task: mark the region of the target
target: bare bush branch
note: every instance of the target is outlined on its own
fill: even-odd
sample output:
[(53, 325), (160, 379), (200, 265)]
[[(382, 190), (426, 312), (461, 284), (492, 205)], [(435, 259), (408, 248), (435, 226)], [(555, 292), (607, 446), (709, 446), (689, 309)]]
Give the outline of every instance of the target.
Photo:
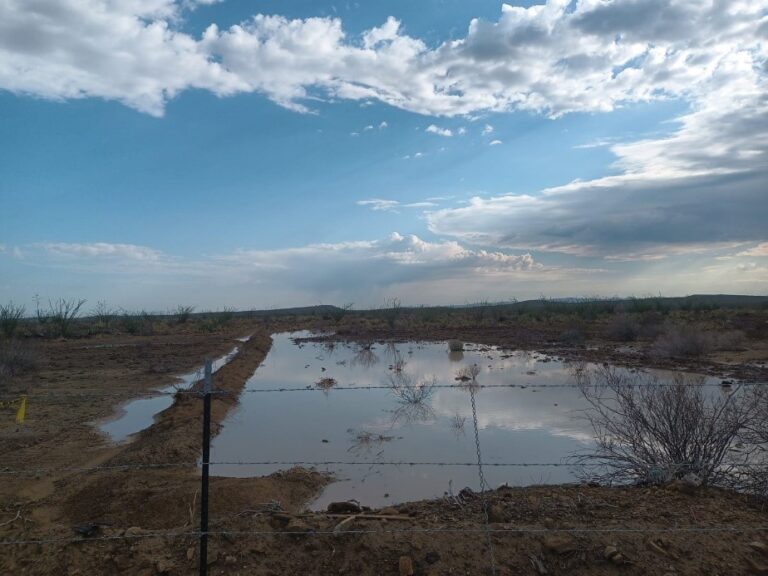
[(0, 330), (6, 338), (11, 338), (15, 335), (19, 322), (23, 318), (25, 311), (25, 306), (16, 306), (12, 301), (7, 304), (0, 306)]
[(736, 459), (731, 451), (741, 434), (756, 417), (756, 407), (739, 388), (722, 391), (702, 386), (704, 378), (675, 375), (671, 381), (661, 381), (656, 377), (633, 374), (604, 366), (591, 372), (584, 370), (577, 372), (577, 378), (583, 395), (592, 408), (585, 414), (594, 431), (596, 443), (594, 452), (576, 456), (575, 461), (589, 466), (582, 472), (583, 476), (609, 483), (618, 482), (662, 483), (694, 474), (705, 484), (728, 485), (738, 464), (749, 458), (749, 454), (742, 454)]
[(60, 298), (53, 302), (49, 301), (49, 308), (48, 321), (56, 328), (58, 335), (65, 338), (69, 335), (72, 324), (79, 314), (82, 307), (86, 301), (85, 299), (73, 300), (68, 300)]

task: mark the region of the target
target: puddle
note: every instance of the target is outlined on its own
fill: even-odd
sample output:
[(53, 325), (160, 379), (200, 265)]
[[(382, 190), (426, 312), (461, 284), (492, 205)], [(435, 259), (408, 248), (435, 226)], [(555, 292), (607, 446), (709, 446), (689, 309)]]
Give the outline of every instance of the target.
[[(467, 346), (464, 352), (449, 353), (447, 343), (374, 344), (369, 350), (356, 345), (311, 343), (295, 344), (291, 338), (306, 333), (276, 334), (270, 353), (247, 384), (248, 389), (313, 387), (318, 391), (279, 393), (242, 393), (239, 407), (225, 420), (222, 432), (213, 440), (212, 461), (354, 461), (362, 464), (331, 464), (317, 467), (334, 473), (338, 481), (328, 486), (310, 508), (323, 509), (331, 501), (355, 499), (367, 506), (381, 506), (410, 500), (439, 497), (451, 489), (455, 494), (465, 486), (478, 487), (477, 466), (380, 466), (380, 462), (477, 462), (469, 391), (465, 389), (427, 388), (426, 383), (457, 384), (456, 373), (477, 363), (479, 384), (564, 384), (573, 382), (568, 364), (538, 353), (502, 351), (488, 346)], [(483, 458), (487, 464), (561, 462), (564, 457), (592, 445), (591, 427), (577, 415), (586, 405), (576, 388), (484, 388), (475, 392)], [(574, 482), (575, 478), (568, 467), (486, 467), (485, 474), (490, 486)], [(235, 466), (217, 465), (214, 474), (222, 476), (261, 476), (289, 466), (283, 465)], [(391, 389), (357, 390), (334, 390), (346, 386), (382, 386), (397, 378), (397, 360), (403, 360), (402, 373), (412, 386), (401, 386), (399, 395)]]
[[(127, 402), (119, 408), (119, 414), (112, 419), (98, 424), (99, 430), (108, 435), (113, 442), (123, 442), (130, 436), (152, 425), (156, 415), (171, 406), (174, 401), (172, 394), (179, 389), (186, 389), (203, 376), (204, 365), (190, 372), (177, 377), (178, 381), (174, 384), (158, 390), (161, 395), (141, 398)], [(213, 361), (212, 368), (214, 372), (229, 362), (239, 350), (238, 345), (229, 352)], [(248, 338), (238, 340), (245, 342)]]

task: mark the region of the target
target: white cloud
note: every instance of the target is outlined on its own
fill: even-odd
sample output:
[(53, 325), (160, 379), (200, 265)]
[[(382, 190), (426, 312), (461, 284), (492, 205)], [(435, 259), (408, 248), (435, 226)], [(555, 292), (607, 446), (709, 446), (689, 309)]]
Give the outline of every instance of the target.
[(652, 260), (672, 255), (722, 249), (742, 243), (764, 241), (768, 210), (765, 193), (768, 187), (768, 92), (765, 81), (757, 70), (744, 71), (738, 78), (732, 78), (729, 70), (723, 70), (722, 88), (707, 95), (693, 111), (678, 119), (679, 127), (668, 136), (614, 145), (610, 148), (617, 157), (617, 174), (588, 181), (579, 181), (538, 192), (473, 198), (466, 206), (433, 212), (428, 217), (430, 230), (435, 233), (498, 247), (559, 252), (580, 255), (600, 256), (616, 260)]
[(363, 130), (366, 131), (370, 131), (374, 129), (374, 126), (372, 125), (366, 125)]
[(388, 127), (388, 123), (386, 121), (382, 121), (379, 125), (379, 129), (385, 129)]
[(434, 134), (445, 137), (452, 137), (453, 135), (452, 130), (439, 127), (433, 124), (431, 124), (426, 128), (426, 132)]
[(420, 209), (437, 207), (439, 205), (431, 200), (407, 203), (403, 203), (394, 200), (376, 199), (367, 199), (365, 200), (360, 200), (356, 202), (357, 205), (370, 207), (373, 211), (392, 211), (396, 212), (398, 208)]
[(494, 131), (494, 127), (492, 125), (488, 124), (486, 124), (483, 129), (482, 131), (482, 135), (486, 135), (490, 134)]
[(501, 140), (495, 139), (496, 140), (492, 140), (489, 144), (491, 146), (501, 145), (503, 143)]
[(458, 134), (461, 135), (465, 135), (466, 133), (466, 128), (464, 127), (460, 127), (457, 131)]
[(768, 257), (768, 242), (763, 242), (745, 251), (739, 252), (736, 256), (761, 257)]
[(357, 205), (369, 207), (375, 211), (389, 211), (393, 210), (398, 207), (400, 203), (398, 201), (381, 199), (367, 199), (363, 200), (360, 200), (356, 202)]
[(41, 249), (52, 256), (73, 257), (104, 258), (117, 258), (141, 261), (156, 261), (161, 259), (162, 253), (149, 247), (131, 244), (115, 244), (98, 242), (96, 243), (40, 243), (32, 246)]
[(608, 111), (623, 103), (680, 97), (695, 100), (712, 90), (713, 77), (726, 75), (736, 80), (750, 69), (760, 70), (768, 51), (765, 40), (768, 0), (713, 2), (709, 0), (582, 0), (575, 4), (565, 0), (553, 0), (526, 8), (504, 5), (498, 21), (471, 20), (466, 36), (431, 48), (423, 41), (404, 34), (396, 18), (363, 33), (361, 41), (344, 33), (341, 20), (333, 18), (290, 19), (261, 14), (223, 30), (212, 24), (199, 39), (180, 30), (179, 5), (171, 0), (7, 0), (0, 5), (0, 88), (17, 93), (56, 99), (94, 97), (120, 101), (139, 110), (160, 116), (167, 101), (185, 89), (205, 89), (223, 97), (238, 92), (260, 92), (279, 104), (298, 111), (308, 111), (306, 100), (319, 94), (365, 102), (376, 100), (413, 112), (439, 116), (453, 116), (514, 109), (530, 110), (555, 116), (574, 111)]

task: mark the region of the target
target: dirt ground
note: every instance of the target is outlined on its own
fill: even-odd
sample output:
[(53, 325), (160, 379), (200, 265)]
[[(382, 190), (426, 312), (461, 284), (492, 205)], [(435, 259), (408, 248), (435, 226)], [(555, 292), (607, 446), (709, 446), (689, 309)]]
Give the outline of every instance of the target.
[[(304, 512), (305, 505), (331, 478), (300, 467), (259, 478), (211, 478), (210, 574), (255, 575), (315, 574), (470, 575), (491, 573), (484, 510), (488, 509), (496, 574), (608, 575), (621, 574), (695, 575), (768, 574), (768, 512), (744, 496), (712, 489), (684, 490), (678, 486), (656, 487), (543, 486), (523, 488), (500, 487), (488, 494), (486, 509), (481, 495), (466, 489), (453, 497), (399, 505), (383, 510), (333, 514)], [(213, 377), (215, 390), (229, 392), (213, 401), (213, 434), (237, 403), (239, 393), (270, 350), (272, 332), (301, 327), (294, 323), (268, 323), (253, 320), (205, 335), (186, 329), (154, 336), (107, 335), (36, 343), (45, 362), (38, 372), (15, 378), (11, 392), (28, 392), (27, 422), (17, 426), (9, 412), (0, 413), (0, 471), (55, 469), (37, 473), (0, 475), (0, 574), (107, 575), (197, 574), (197, 557), (196, 531), (199, 523), (199, 472), (196, 466), (118, 469), (84, 473), (60, 468), (194, 462), (199, 460), (202, 400), (190, 394), (181, 395), (150, 427), (125, 444), (112, 445), (92, 424), (113, 415), (120, 404), (136, 395), (172, 384), (173, 376), (199, 366), (205, 357), (218, 357), (240, 344), (240, 352)], [(597, 340), (580, 347), (565, 347), (548, 333), (484, 327), (436, 330), (403, 329), (394, 331), (351, 329), (341, 336), (350, 339), (461, 339), (480, 343), (537, 349), (562, 356), (648, 366), (642, 343), (629, 346)], [(753, 340), (743, 349), (715, 354), (696, 362), (669, 362), (667, 366), (766, 382), (766, 340)], [(63, 542), (1, 545), (5, 541), (63, 540)], [(235, 338), (253, 335), (245, 344)]]

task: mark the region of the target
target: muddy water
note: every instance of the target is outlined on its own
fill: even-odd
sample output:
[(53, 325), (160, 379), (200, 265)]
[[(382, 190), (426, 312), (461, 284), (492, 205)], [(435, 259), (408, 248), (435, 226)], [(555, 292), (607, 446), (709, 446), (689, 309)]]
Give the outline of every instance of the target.
[[(333, 378), (338, 386), (380, 386), (406, 379), (417, 392), (421, 383), (454, 384), (457, 371), (477, 363), (479, 369), (478, 384), (563, 384), (573, 382), (568, 365), (536, 353), (504, 352), (493, 348), (469, 345), (463, 353), (450, 354), (446, 343), (375, 344), (370, 351), (337, 343), (332, 349), (319, 343), (294, 344), (292, 337), (304, 334), (276, 334), (271, 352), (247, 384), (247, 390), (309, 387), (315, 391), (278, 393), (243, 393), (237, 410), (228, 417), (212, 448), (212, 461), (353, 461), (360, 464), (330, 464), (317, 467), (334, 473), (338, 481), (329, 486), (310, 507), (320, 510), (330, 501), (355, 499), (365, 505), (380, 506), (404, 501), (442, 496), (447, 490), (456, 493), (466, 486), (478, 488), (478, 472), (476, 466), (376, 466), (381, 462), (437, 462), (472, 463), (477, 461), (469, 391), (465, 389), (433, 389), (417, 405), (387, 388), (368, 390), (320, 390), (316, 384), (324, 378)], [(578, 413), (586, 407), (576, 388), (484, 388), (475, 392), (483, 460), (489, 464), (559, 462), (568, 455), (591, 446), (591, 431)], [(490, 486), (569, 482), (576, 478), (568, 467), (487, 467), (485, 473)], [(226, 476), (262, 475), (288, 466), (276, 465), (214, 467), (214, 474)], [(396, 372), (398, 358), (404, 362), (401, 373)]]
[[(158, 395), (138, 399), (130, 401), (121, 406), (117, 416), (97, 424), (100, 431), (108, 435), (112, 442), (124, 442), (132, 435), (152, 425), (156, 415), (171, 406), (174, 400), (172, 395), (176, 390), (189, 388), (193, 383), (202, 378), (204, 366), (200, 366), (191, 372), (177, 376), (177, 382), (172, 385), (158, 390)], [(228, 353), (212, 361), (212, 368), (214, 372), (230, 361), (238, 351), (237, 346)], [(246, 341), (248, 338), (241, 338), (240, 341)]]

